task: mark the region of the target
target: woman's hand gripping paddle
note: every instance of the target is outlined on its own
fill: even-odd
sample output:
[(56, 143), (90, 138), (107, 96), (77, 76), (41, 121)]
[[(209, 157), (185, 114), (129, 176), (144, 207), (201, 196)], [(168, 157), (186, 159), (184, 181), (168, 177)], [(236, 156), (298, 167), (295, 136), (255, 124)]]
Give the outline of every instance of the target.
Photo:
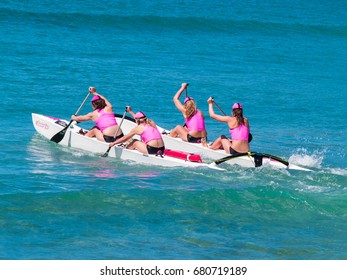
[[(127, 107), (126, 107), (120, 123), (118, 127), (114, 136), (115, 139), (116, 137), (117, 136), (119, 131), (124, 119), (127, 112)], [(109, 147), (106, 152), (101, 156), (103, 157), (107, 157), (111, 148), (112, 147)]]
[[(63, 139), (65, 135), (67, 130), (71, 124), (72, 124), (73, 120), (70, 120), (69, 124), (59, 132), (53, 136), (50, 140), (56, 143), (58, 143)], [(89, 97), (91, 93), (92, 92), (89, 92), (84, 100), (74, 115), (78, 115), (78, 114), (85, 103)]]

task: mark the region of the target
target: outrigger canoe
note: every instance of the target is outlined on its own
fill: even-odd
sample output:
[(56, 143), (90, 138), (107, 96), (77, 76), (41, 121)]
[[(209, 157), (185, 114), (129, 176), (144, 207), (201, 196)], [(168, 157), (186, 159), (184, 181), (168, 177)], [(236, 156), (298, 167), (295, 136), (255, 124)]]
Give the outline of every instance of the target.
[[(203, 163), (200, 155), (173, 149), (165, 150), (164, 155), (150, 155), (141, 153), (135, 150), (129, 150), (120, 145), (116, 145), (108, 151), (109, 146), (108, 143), (100, 141), (95, 138), (89, 138), (79, 133), (81, 127), (75, 122), (70, 123), (69, 121), (55, 117), (45, 116), (40, 114), (32, 113), (32, 120), (34, 127), (38, 133), (49, 140), (63, 130), (64, 130), (64, 134), (59, 143), (61, 145), (90, 152), (97, 155), (104, 155), (107, 150), (109, 155), (107, 156), (124, 160), (129, 160), (138, 163), (171, 167), (204, 167), (221, 170), (225, 170), (214, 164), (209, 164)], [(130, 129), (136, 125), (130, 118), (127, 118), (128, 123), (127, 128), (123, 133), (127, 133)], [(120, 123), (120, 118), (117, 118), (118, 123)]]
[[(213, 150), (203, 146), (201, 143), (190, 143), (186, 142), (179, 138), (174, 138), (169, 136), (169, 131), (157, 126), (159, 130), (162, 134), (166, 149), (179, 150), (183, 152), (196, 154), (200, 155), (203, 160), (213, 160), (213, 162), (216, 166), (222, 163), (232, 164), (230, 165), (236, 164), (245, 167), (250, 167), (271, 166), (276, 168), (295, 169), (293, 170), (311, 171), (309, 169), (292, 164), (287, 161), (276, 156), (265, 153), (255, 152), (239, 153), (234, 155), (226, 154), (224, 150)], [(122, 129), (124, 133), (128, 133), (132, 128), (136, 126), (134, 119), (126, 117), (122, 125)], [(116, 117), (119, 123), (121, 115), (116, 114)]]

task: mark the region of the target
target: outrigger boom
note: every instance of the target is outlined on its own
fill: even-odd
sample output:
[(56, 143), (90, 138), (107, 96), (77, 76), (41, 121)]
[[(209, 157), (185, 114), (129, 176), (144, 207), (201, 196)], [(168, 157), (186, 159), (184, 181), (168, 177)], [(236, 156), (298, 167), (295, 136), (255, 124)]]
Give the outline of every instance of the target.
[(266, 159), (272, 165), (276, 165), (277, 162), (278, 167), (286, 166), (289, 169), (307, 171), (312, 171), (309, 169), (305, 168), (292, 164), (291, 164), (287, 161), (276, 156), (270, 155), (270, 154), (255, 152), (248, 152), (246, 153), (239, 153), (227, 156), (220, 159), (214, 161), (214, 164), (218, 165), (225, 162), (230, 161), (234, 159), (243, 157), (247, 157), (251, 159), (253, 158), (254, 167), (261, 167)]
[(229, 160), (231, 160), (238, 157), (244, 156), (253, 157), (254, 159), (254, 165), (255, 167), (259, 167), (263, 165), (263, 158), (267, 158), (271, 160), (275, 160), (283, 164), (288, 167), (289, 166), (289, 162), (276, 156), (275, 156), (268, 154), (256, 152), (247, 152), (243, 153), (238, 153), (227, 156), (215, 161), (214, 161), (217, 165)]

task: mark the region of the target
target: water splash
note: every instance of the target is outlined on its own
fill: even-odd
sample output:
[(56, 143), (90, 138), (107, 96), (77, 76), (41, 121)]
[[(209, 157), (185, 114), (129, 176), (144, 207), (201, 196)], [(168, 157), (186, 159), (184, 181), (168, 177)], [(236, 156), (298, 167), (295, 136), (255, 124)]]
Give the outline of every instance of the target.
[(322, 168), (322, 163), (324, 159), (324, 155), (325, 151), (314, 151), (313, 154), (309, 154), (309, 153), (306, 149), (302, 148), (299, 148), (296, 153), (291, 156), (290, 155), (289, 161), (290, 163), (308, 167), (318, 168)]

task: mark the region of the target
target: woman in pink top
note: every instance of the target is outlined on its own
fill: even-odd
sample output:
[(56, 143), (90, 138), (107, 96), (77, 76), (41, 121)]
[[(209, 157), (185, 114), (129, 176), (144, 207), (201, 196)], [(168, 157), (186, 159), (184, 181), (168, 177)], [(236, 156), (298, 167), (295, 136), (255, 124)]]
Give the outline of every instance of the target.
[(165, 149), (164, 143), (161, 134), (155, 124), (152, 120), (147, 119), (146, 115), (142, 112), (133, 113), (130, 106), (127, 106), (127, 110), (133, 117), (136, 120), (137, 126), (135, 127), (126, 135), (109, 144), (110, 147), (120, 143), (125, 142), (132, 138), (132, 137), (136, 135), (140, 135), (142, 141), (137, 140), (135, 139), (128, 144), (126, 148), (133, 150), (137, 150), (142, 153), (147, 154), (163, 154)]
[(241, 103), (235, 103), (232, 107), (232, 116), (225, 116), (219, 115), (214, 112), (213, 105), (213, 99), (209, 97), (208, 101), (209, 113), (210, 117), (218, 121), (227, 123), (230, 132), (231, 140), (224, 135), (222, 135), (214, 141), (210, 148), (214, 150), (220, 149), (224, 149), (227, 154), (233, 154), (238, 153), (249, 152), (250, 148), (249, 143), (249, 136), (250, 128), (249, 124), (248, 119), (243, 116), (243, 109)]
[(178, 90), (173, 99), (175, 105), (180, 112), (181, 112), (185, 119), (185, 126), (178, 125), (173, 129), (171, 130), (170, 135), (172, 137), (178, 137), (187, 142), (196, 143), (201, 143), (206, 144), (206, 138), (207, 134), (205, 126), (204, 116), (201, 111), (197, 109), (195, 101), (190, 97), (186, 97), (183, 105), (179, 99), (183, 91), (188, 87), (188, 83), (183, 83), (180, 89)]
[(111, 103), (103, 96), (97, 93), (95, 87), (90, 87), (89, 90), (94, 96), (92, 99), (92, 104), (93, 112), (81, 116), (77, 116), (73, 115), (70, 119), (80, 122), (92, 120), (97, 124), (90, 130), (86, 134), (87, 137), (95, 137), (99, 140), (105, 142), (111, 142), (118, 138), (122, 137), (123, 133), (121, 129), (118, 130), (118, 134), (115, 136), (118, 128), (118, 124), (117, 124)]

